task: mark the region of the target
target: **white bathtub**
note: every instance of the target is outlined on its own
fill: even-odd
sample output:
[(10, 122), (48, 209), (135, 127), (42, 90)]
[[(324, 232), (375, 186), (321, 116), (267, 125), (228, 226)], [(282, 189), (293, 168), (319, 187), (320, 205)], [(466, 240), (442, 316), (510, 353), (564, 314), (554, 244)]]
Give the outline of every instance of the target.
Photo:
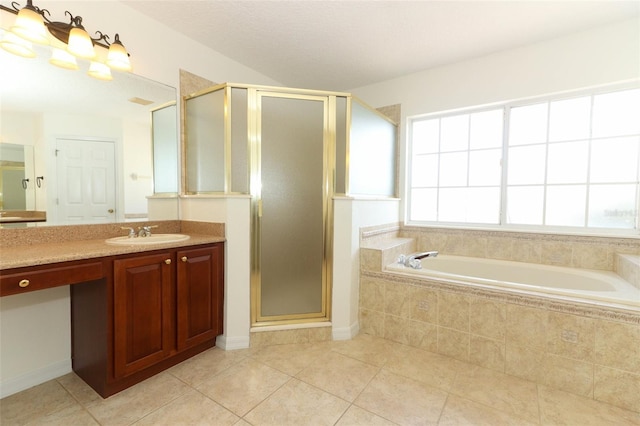
[(640, 307), (640, 290), (613, 272), (581, 269), (479, 258), (446, 255), (421, 259), (422, 269), (415, 269), (396, 263), (387, 266), (386, 272), (408, 274), (429, 279), (459, 282), (487, 287), (509, 288), (518, 291), (552, 294), (565, 297), (595, 300), (606, 302)]

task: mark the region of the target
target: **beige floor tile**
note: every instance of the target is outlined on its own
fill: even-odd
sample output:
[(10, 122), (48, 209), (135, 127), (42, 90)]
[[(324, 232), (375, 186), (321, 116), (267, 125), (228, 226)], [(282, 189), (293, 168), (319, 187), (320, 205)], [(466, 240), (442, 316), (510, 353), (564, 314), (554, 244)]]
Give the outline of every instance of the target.
[(238, 423), (239, 417), (200, 393), (193, 389), (166, 405), (143, 418), (134, 424), (136, 426), (146, 426), (165, 425), (169, 426), (184, 425), (205, 425), (228, 426)]
[(487, 406), (453, 395), (449, 395), (443, 412), (438, 423), (439, 426), (452, 426), (481, 425), (492, 426), (496, 425), (507, 426), (518, 426), (537, 425), (537, 422), (530, 422), (513, 414), (506, 413)]
[(425, 425), (436, 424), (446, 400), (447, 393), (441, 390), (421, 382), (404, 377), (382, 370), (376, 376), (354, 402), (355, 405), (393, 422), (404, 425)]
[(103, 398), (78, 376), (72, 372), (56, 379), (78, 402), (84, 406), (87, 406), (103, 400)]
[(262, 347), (252, 352), (251, 358), (292, 376), (298, 373), (318, 359), (327, 355), (330, 351), (330, 345), (323, 343), (306, 343), (304, 344), (293, 344), (277, 345)]
[(171, 368), (167, 371), (177, 377), (181, 380), (192, 386), (196, 386), (204, 380), (238, 363), (246, 358), (250, 353), (246, 350), (239, 350), (227, 351), (217, 348), (212, 348)]
[(349, 403), (332, 395), (298, 380), (292, 379), (245, 416), (244, 419), (253, 425), (278, 426), (284, 426), (288, 425), (295, 426), (314, 425), (312, 426), (333, 425), (349, 407)]
[(291, 377), (266, 365), (252, 359), (246, 359), (214, 376), (203, 381), (195, 387), (196, 389), (239, 416), (243, 416), (288, 381)]
[[(638, 376), (625, 371), (596, 366), (594, 400), (459, 361), (413, 347), (398, 344), (373, 336), (361, 335), (350, 341), (298, 344), (238, 351), (211, 350), (104, 400), (76, 375), (72, 373), (0, 400), (0, 424), (4, 425), (132, 425), (159, 424), (256, 426), (261, 425), (310, 425), (335, 424), (339, 426), (361, 425), (424, 424), (458, 425), (473, 424), (493, 425), (528, 424), (583, 426), (598, 425), (640, 425), (640, 412), (636, 412), (638, 397)], [(537, 359), (524, 357), (517, 366), (526, 366)], [(524, 355), (532, 350), (524, 346), (521, 351)], [(295, 371), (301, 380), (291, 377)], [(538, 362), (543, 370), (546, 364)]]
[[(41, 425), (52, 426), (98, 426), (99, 424), (91, 415), (88, 411), (78, 404), (77, 404), (48, 414), (38, 419), (26, 424), (26, 426), (37, 426)], [(11, 423), (1, 423), (7, 426)]]
[(525, 380), (480, 367), (461, 370), (457, 376), (454, 384), (451, 389), (451, 393), (507, 413), (519, 416), (531, 422), (537, 422), (539, 417), (536, 384)]
[(335, 342), (332, 349), (334, 351), (373, 365), (380, 366), (384, 365), (387, 361), (392, 352), (393, 348), (397, 345), (385, 339), (366, 334), (360, 334), (351, 340)]
[(320, 360), (309, 366), (296, 375), (297, 378), (305, 382), (346, 400), (352, 402), (377, 373), (380, 368), (335, 352), (331, 352)]
[(396, 424), (375, 414), (354, 405), (352, 405), (340, 419), (336, 424), (336, 426), (393, 426)]
[(30, 422), (37, 421), (57, 411), (64, 410), (75, 407), (78, 405), (72, 396), (56, 381), (52, 380), (26, 390), (4, 398), (0, 402), (0, 424), (5, 425), (13, 425), (26, 424)]
[(184, 394), (189, 390), (188, 386), (170, 374), (161, 373), (106, 399), (93, 402), (85, 408), (99, 421), (102, 426), (131, 424), (156, 410)]
[(469, 365), (454, 359), (408, 346), (396, 345), (396, 346), (384, 368), (392, 373), (417, 380), (444, 390), (449, 390), (453, 384), (457, 373), (460, 369), (471, 368)]
[(615, 407), (592, 399), (572, 394), (541, 385), (539, 388), (539, 395), (541, 418), (541, 423), (545, 425), (569, 425), (574, 424), (584, 426), (615, 425), (623, 426), (626, 425), (640, 425), (640, 413), (634, 412), (620, 408)]

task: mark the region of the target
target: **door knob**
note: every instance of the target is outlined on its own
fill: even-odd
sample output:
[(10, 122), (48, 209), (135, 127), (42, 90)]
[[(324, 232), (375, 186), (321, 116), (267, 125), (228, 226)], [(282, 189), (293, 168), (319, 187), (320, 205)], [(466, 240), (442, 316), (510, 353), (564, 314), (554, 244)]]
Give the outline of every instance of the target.
[(185, 256), (184, 256), (181, 258), (182, 262), (187, 262), (188, 258)]
[(24, 279), (19, 282), (19, 287), (24, 288), (30, 285), (30, 281), (28, 279)]
[(165, 262), (165, 264), (170, 265), (171, 263), (171, 259), (166, 259)]
[(108, 213), (114, 213), (114, 209), (108, 209)]

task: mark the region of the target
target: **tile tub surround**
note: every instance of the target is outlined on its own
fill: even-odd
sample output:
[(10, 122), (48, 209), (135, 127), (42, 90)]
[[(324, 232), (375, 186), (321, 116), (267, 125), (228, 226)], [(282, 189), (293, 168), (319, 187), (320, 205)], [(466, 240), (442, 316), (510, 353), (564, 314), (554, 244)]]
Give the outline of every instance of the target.
[[(603, 306), (534, 296), (520, 295), (499, 290), (491, 290), (457, 284), (384, 273), (381, 268), (393, 257), (384, 252), (396, 252), (398, 245), (407, 244), (402, 231), (391, 231), (386, 240), (378, 234), (375, 241), (364, 241), (361, 250), (360, 298), (359, 319), (361, 332), (419, 348), (502, 373), (634, 411), (640, 412), (640, 312), (632, 309)], [(544, 241), (530, 241), (531, 246), (542, 246)], [(633, 244), (623, 241), (629, 251), (635, 250)], [(620, 246), (619, 240), (608, 243)], [(434, 249), (431, 245), (419, 250)]]
[(626, 280), (636, 287), (640, 289), (640, 255), (617, 254), (615, 258), (616, 262), (615, 267), (615, 271)]

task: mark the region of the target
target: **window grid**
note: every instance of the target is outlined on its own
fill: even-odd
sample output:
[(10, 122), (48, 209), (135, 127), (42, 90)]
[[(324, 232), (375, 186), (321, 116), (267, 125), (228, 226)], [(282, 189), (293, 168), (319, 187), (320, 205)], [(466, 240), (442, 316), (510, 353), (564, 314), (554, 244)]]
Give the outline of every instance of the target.
[[(524, 103), (507, 103), (491, 109), (471, 109), (455, 113), (409, 118), (409, 195), (407, 203), (407, 219), (413, 224), (449, 224), (489, 226), (496, 225), (500, 227), (511, 228), (517, 227), (542, 229), (561, 228), (569, 229), (574, 232), (580, 229), (584, 231), (599, 230), (638, 234), (638, 211), (640, 167), (636, 165), (636, 174), (635, 181), (612, 181), (594, 182), (592, 178), (594, 142), (629, 137), (635, 138), (635, 144), (640, 146), (640, 131), (629, 135), (594, 135), (595, 96), (629, 90), (618, 88), (603, 92), (577, 93), (565, 96)], [(442, 203), (442, 154), (466, 153), (466, 186), (447, 186), (446, 189), (494, 188), (490, 185), (482, 185), (472, 186), (471, 173), (471, 153), (492, 148), (472, 149), (472, 116), (477, 113), (498, 110), (502, 112), (501, 176), (499, 186), (497, 221), (444, 221), (441, 213)], [(611, 226), (607, 227), (591, 225), (591, 214), (594, 187), (606, 187), (612, 188), (616, 185), (635, 185), (635, 200), (632, 211), (635, 218), (632, 227)], [(545, 140), (538, 143), (510, 145), (510, 137), (512, 110), (516, 108), (544, 104), (546, 108), (546, 123)], [(544, 171), (542, 183), (509, 183), (509, 160), (510, 148), (544, 145)], [(582, 181), (562, 181), (550, 182), (550, 151), (580, 142), (585, 142), (586, 155), (585, 174)], [(561, 135), (552, 140), (552, 124), (556, 126), (558, 118), (552, 116), (552, 108), (562, 108), (562, 101), (576, 101), (588, 97), (587, 128), (584, 137), (568, 138)], [(542, 215), (540, 224), (521, 223), (510, 221), (508, 205), (510, 188), (525, 187), (533, 188), (542, 187)], [(550, 207), (549, 203), (550, 191), (556, 192), (566, 190), (571, 187), (583, 187), (584, 195), (578, 194), (583, 200), (581, 225), (562, 223), (562, 218), (558, 224), (550, 220)], [(466, 150), (450, 151), (442, 151), (442, 120), (448, 117), (452, 117), (465, 115), (467, 125), (466, 138)], [(414, 124), (437, 119), (438, 127), (438, 151), (419, 154), (415, 154), (417, 142), (414, 138)], [(414, 186), (414, 160), (421, 155), (435, 155), (437, 159), (437, 168), (435, 186)], [(420, 189), (431, 189), (436, 191), (431, 201), (435, 203), (435, 218), (421, 219), (415, 209), (421, 204), (414, 198)], [(636, 151), (636, 164), (640, 165), (640, 147)], [(561, 162), (566, 162), (570, 159), (565, 158)], [(615, 215), (618, 210), (612, 210)]]

